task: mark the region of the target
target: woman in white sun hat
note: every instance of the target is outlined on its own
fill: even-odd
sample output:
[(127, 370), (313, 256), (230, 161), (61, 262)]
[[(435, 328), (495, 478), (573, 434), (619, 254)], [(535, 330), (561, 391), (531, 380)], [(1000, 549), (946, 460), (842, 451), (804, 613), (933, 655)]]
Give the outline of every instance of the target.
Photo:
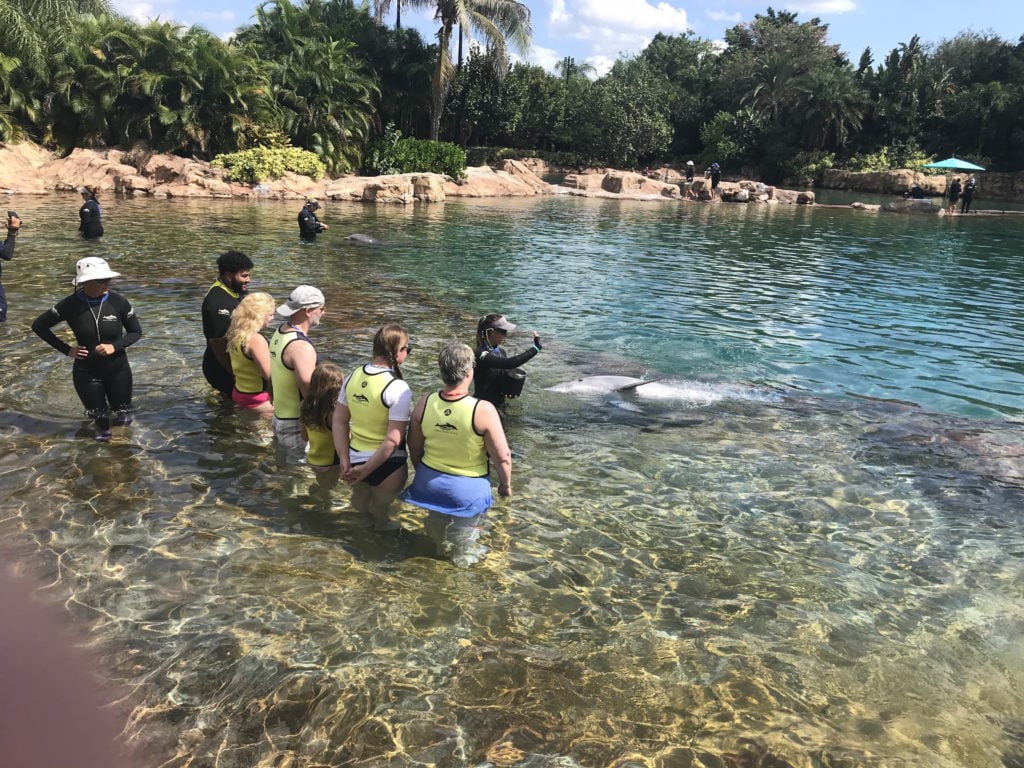
[[(132, 374), (125, 349), (141, 338), (142, 329), (130, 303), (120, 294), (110, 290), (110, 280), (121, 275), (111, 270), (106, 260), (96, 257), (87, 257), (76, 263), (76, 277), (71, 281), (77, 290), (36, 318), (32, 325), (33, 331), (60, 353), (74, 360), (72, 369), (73, 383), (89, 417), (94, 420), (97, 428), (96, 440), (110, 440), (112, 425), (126, 425), (131, 423), (132, 391)], [(75, 345), (71, 345), (55, 335), (52, 328), (65, 321), (75, 337)]]

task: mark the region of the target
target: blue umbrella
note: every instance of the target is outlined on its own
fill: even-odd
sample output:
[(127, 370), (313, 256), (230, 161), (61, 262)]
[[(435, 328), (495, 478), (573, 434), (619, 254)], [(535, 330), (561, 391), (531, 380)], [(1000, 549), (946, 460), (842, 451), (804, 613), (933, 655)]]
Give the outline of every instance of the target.
[(985, 168), (954, 157), (934, 163), (927, 164), (923, 166), (925, 168), (968, 171), (984, 171)]

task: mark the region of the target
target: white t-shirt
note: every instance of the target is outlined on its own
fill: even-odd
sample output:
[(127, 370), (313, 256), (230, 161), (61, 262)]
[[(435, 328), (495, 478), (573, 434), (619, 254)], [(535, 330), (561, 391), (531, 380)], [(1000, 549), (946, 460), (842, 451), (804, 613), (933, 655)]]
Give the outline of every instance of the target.
[[(389, 421), (410, 421), (412, 408), (412, 393), (407, 383), (403, 380), (395, 378), (386, 388), (383, 394), (383, 401), (388, 407)], [(365, 463), (376, 451), (356, 451), (350, 447), (350, 462), (354, 464)], [(390, 368), (378, 366), (371, 363), (363, 366), (364, 371), (371, 375), (394, 370)], [(348, 407), (346, 392), (347, 386), (352, 374), (345, 377), (337, 402)], [(404, 457), (406, 453), (404, 448), (395, 451), (391, 456), (398, 458)]]

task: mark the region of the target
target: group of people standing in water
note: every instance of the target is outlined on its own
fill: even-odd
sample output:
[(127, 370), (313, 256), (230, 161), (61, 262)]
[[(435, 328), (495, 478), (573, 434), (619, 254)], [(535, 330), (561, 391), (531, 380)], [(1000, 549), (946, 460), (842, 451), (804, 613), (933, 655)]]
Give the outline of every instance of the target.
[[(217, 259), (218, 276), (202, 302), (202, 321), (206, 345), (201, 368), (210, 386), (239, 407), (270, 415), (279, 461), (308, 463), (317, 474), (318, 485), (329, 490), (342, 478), (352, 486), (352, 507), (368, 516), (378, 531), (398, 530), (392, 507), (398, 498), (427, 510), (426, 528), (442, 554), (463, 565), (476, 561), (481, 549), (476, 542), (484, 513), (493, 503), (489, 471), (493, 462), (501, 497), (512, 494), (512, 458), (497, 408), (521, 390), (525, 373), (519, 367), (541, 351), (541, 342), (535, 331), (531, 348), (510, 358), (501, 346), (515, 326), (502, 315), (488, 314), (478, 321), (475, 351), (463, 343), (448, 343), (437, 356), (442, 387), (415, 402), (401, 369), (413, 349), (408, 332), (398, 324), (385, 324), (376, 331), (369, 360), (345, 375), (337, 365), (320, 361), (309, 334), (324, 318), (326, 299), (317, 287), (301, 284), (279, 306), (268, 293), (248, 291), (254, 262), (244, 253), (229, 250)], [(132, 424), (132, 373), (126, 350), (142, 337), (142, 328), (130, 301), (109, 286), (119, 276), (102, 257), (87, 257), (77, 261), (73, 292), (36, 318), (31, 329), (59, 353), (71, 358), (74, 388), (96, 428), (95, 440), (110, 441), (114, 427)], [(76, 342), (70, 345), (52, 331), (61, 322), (68, 324)], [(409, 459), (416, 473), (407, 488)]]

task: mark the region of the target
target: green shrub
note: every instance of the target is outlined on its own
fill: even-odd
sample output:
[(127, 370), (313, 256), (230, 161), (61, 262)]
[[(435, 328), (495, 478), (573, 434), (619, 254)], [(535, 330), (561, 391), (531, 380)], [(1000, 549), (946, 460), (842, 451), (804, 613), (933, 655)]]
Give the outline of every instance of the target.
[(933, 162), (934, 158), (928, 155), (912, 139), (904, 142), (894, 142), (891, 146), (882, 147), (878, 152), (866, 154), (855, 155), (847, 162), (847, 168), (853, 171), (876, 172), (907, 168), (913, 170), (927, 172), (931, 169), (922, 169), (924, 165)]
[(266, 180), (279, 178), (287, 171), (307, 176), (314, 180), (322, 178), (325, 172), (324, 163), (313, 153), (303, 149), (290, 147), (259, 147), (228, 154), (221, 154), (214, 157), (210, 165), (226, 169), (230, 180), (244, 183), (257, 184)]
[(803, 186), (811, 186), (821, 183), (825, 171), (835, 166), (835, 154), (819, 151), (800, 151), (783, 164), (783, 176), (792, 183)]
[(465, 177), (466, 153), (462, 148), (452, 143), (401, 137), (400, 132), (390, 123), (385, 129), (383, 136), (372, 143), (365, 156), (363, 171), (369, 175), (382, 175), (419, 172), (445, 174), (455, 178)]

